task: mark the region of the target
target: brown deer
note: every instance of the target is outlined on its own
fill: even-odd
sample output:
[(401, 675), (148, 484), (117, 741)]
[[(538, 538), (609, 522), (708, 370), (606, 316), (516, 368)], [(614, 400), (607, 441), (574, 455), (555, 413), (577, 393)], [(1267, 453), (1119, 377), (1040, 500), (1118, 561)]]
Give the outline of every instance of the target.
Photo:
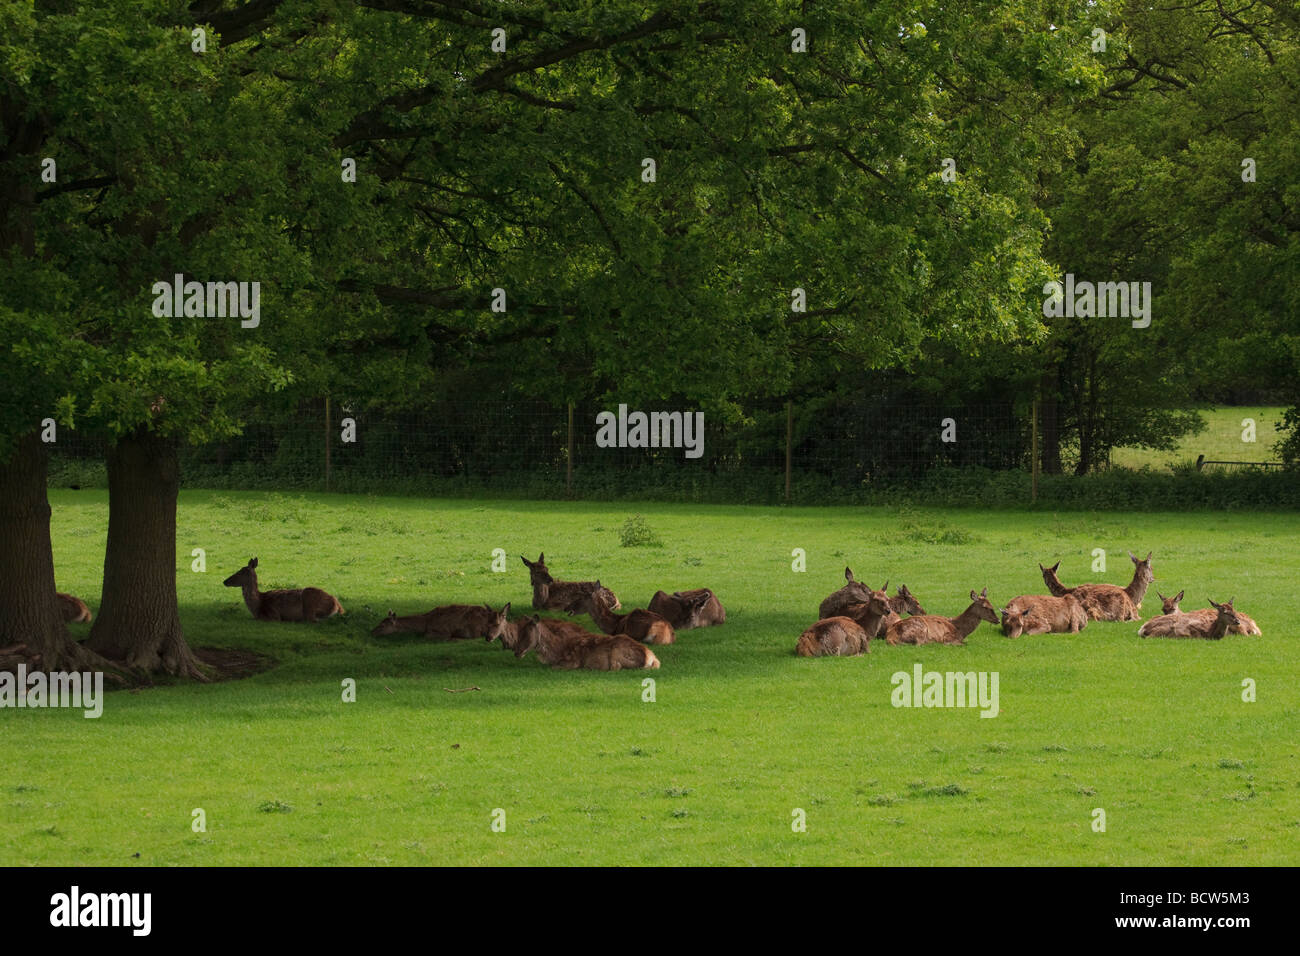
[(890, 625), (886, 632), (886, 641), (889, 645), (938, 643), (949, 644), (965, 644), (965, 638), (976, 629), (980, 621), (987, 621), (997, 626), (999, 617), (987, 597), (987, 587), (978, 595), (972, 589), (970, 593), (971, 603), (968, 608), (955, 618), (933, 615), (920, 615), (902, 619)]
[(338, 600), (328, 593), (318, 588), (287, 589), (259, 592), (256, 571), (258, 560), (255, 556), (250, 562), (223, 582), (226, 587), (242, 587), (244, 600), (255, 619), (270, 621), (305, 621), (312, 622), (344, 612)]
[(1110, 584), (1083, 584), (1067, 589), (1055, 574), (1060, 562), (1050, 569), (1042, 568), (1044, 580), (1052, 594), (1056, 596), (1073, 595), (1082, 603), (1091, 619), (1106, 621), (1140, 621), (1139, 610), (1147, 589), (1154, 580), (1150, 551), (1145, 559), (1139, 559), (1130, 551), (1130, 557), (1135, 566), (1134, 576), (1130, 584), (1123, 588)]
[(844, 616), (835, 616), (819, 621), (801, 634), (796, 643), (795, 655), (805, 657), (838, 656), (854, 656), (869, 652), (870, 636), (863, 627), (851, 618)]
[(1002, 630), (1007, 637), (1014, 638), (1024, 634), (1063, 633), (1077, 633), (1086, 627), (1089, 618), (1086, 610), (1080, 601), (1072, 595), (1057, 597), (1039, 595), (1021, 595), (1009, 601), (1002, 614)]
[(372, 636), (385, 636), (400, 633), (414, 633), (435, 641), (465, 640), (497, 634), (508, 621), (508, 614), (511, 604), (507, 603), (500, 612), (494, 611), (487, 603), (481, 606), (453, 605), (439, 607), (423, 614), (398, 617), (392, 609), (384, 620), (372, 630)]
[[(1235, 612), (1241, 623), (1239, 627), (1234, 626), (1229, 628), (1228, 633), (1258, 636), (1261, 632), (1256, 622), (1242, 611), (1236, 610)], [(1162, 602), (1162, 615), (1170, 615), (1182, 613), (1180, 609), (1180, 604), (1185, 592), (1181, 590), (1174, 597), (1168, 598), (1157, 592)], [(1212, 623), (1217, 613), (1212, 607), (1192, 612), (1185, 612), (1193, 615), (1197, 615)]]
[(884, 634), (891, 620), (891, 616), (896, 620), (898, 616), (892, 611), (892, 603), (894, 599), (890, 598), (885, 590), (869, 591), (869, 598), (868, 602), (849, 605), (840, 616), (846, 617), (854, 621), (864, 630), (869, 638), (875, 638)]
[[(1221, 616), (1218, 605), (1211, 601), (1213, 607), (1190, 612), (1181, 612), (1178, 606), (1184, 594), (1181, 590), (1175, 598), (1161, 598), (1166, 613), (1148, 620), (1139, 630), (1140, 636), (1200, 637), (1209, 636)], [(1262, 634), (1255, 621), (1244, 613), (1233, 608), (1231, 599), (1226, 605), (1232, 610), (1232, 617), (1227, 626), (1226, 633), (1256, 636)]]
[(888, 598), (889, 612), (885, 617), (876, 636), (884, 633), (888, 626), (899, 620), (904, 613), (910, 616), (924, 615), (926, 612), (904, 584), (897, 588), (896, 596)]
[(675, 592), (670, 595), (661, 590), (657, 591), (649, 603), (648, 609), (666, 619), (676, 629), (681, 630), (725, 624), (726, 616), (725, 610), (712, 590), (704, 588)]
[(499, 635), (505, 645), (519, 658), (536, 649), (538, 659), (556, 669), (585, 669), (614, 671), (624, 669), (658, 669), (661, 663), (650, 648), (624, 635), (612, 636), (588, 632), (571, 622), (541, 619), (537, 614), (517, 620)]
[(623, 615), (615, 614), (612, 609), (615, 595), (608, 589), (600, 586), (597, 580), (598, 588), (590, 594), (574, 600), (565, 610), (570, 614), (587, 613), (605, 635), (625, 635), (647, 644), (662, 645), (675, 643), (675, 632), (673, 626), (662, 616), (646, 609), (637, 609)]
[(845, 567), (845, 574), (846, 584), (823, 600), (819, 607), (819, 620), (824, 620), (842, 614), (845, 608), (852, 604), (867, 603), (870, 599), (871, 590), (868, 586), (856, 581), (851, 568)]
[[(554, 580), (545, 564), (544, 553), (540, 553), (538, 562), (531, 562), (521, 556), (521, 560), (528, 567), (533, 591), (533, 609), (544, 609), (563, 610), (577, 599), (589, 594), (599, 586), (598, 582), (562, 582)], [(616, 610), (622, 607), (616, 596), (613, 606)]]
[(1221, 639), (1226, 633), (1243, 633), (1244, 622), (1241, 616), (1233, 607), (1233, 598), (1221, 605), (1211, 600), (1212, 609), (1188, 613), (1177, 613), (1158, 616), (1146, 622), (1139, 630), (1139, 635), (1145, 638), (1151, 636), (1181, 638)]
[(66, 622), (89, 622), (93, 619), (87, 604), (80, 599), (72, 595), (56, 591), (56, 597), (59, 603), (62, 619)]

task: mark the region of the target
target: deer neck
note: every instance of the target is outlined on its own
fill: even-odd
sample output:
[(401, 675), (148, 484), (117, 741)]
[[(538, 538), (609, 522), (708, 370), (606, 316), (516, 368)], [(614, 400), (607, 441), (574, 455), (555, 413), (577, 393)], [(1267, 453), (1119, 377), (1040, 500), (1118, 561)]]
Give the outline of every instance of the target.
[(249, 579), (242, 584), (241, 590), (246, 604), (252, 613), (256, 616), (262, 603), (262, 597), (258, 587), (256, 573), (250, 571)]
[(960, 636), (964, 638), (970, 635), (978, 626), (981, 619), (977, 613), (978, 604), (973, 603), (961, 614), (954, 618), (950, 619), (953, 626)]
[(905, 612), (907, 606), (904, 600), (901, 596), (894, 596), (887, 599), (888, 606), (893, 613), (901, 614)]
[(609, 633), (618, 625), (618, 616), (593, 594), (589, 599), (589, 603), (591, 611), (591, 616), (601, 630)]
[(1134, 576), (1129, 585), (1124, 589), (1132, 601), (1135, 606), (1140, 605), (1148, 588), (1148, 584), (1142, 579), (1140, 569), (1135, 569)]

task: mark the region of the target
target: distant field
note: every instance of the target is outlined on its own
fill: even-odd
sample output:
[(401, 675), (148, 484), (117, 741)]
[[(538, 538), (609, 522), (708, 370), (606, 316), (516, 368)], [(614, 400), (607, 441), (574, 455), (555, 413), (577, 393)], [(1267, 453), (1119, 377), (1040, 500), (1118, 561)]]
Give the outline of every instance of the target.
[[(1158, 468), (1194, 462), (1200, 454), (1207, 459), (1256, 462), (1277, 461), (1277, 455), (1273, 447), (1278, 438), (1276, 424), (1281, 421), (1285, 408), (1248, 406), (1202, 410), (1201, 415), (1207, 421), (1208, 429), (1200, 434), (1187, 436), (1176, 450), (1171, 452), (1132, 448), (1116, 448), (1112, 454), (1112, 465), (1136, 468), (1149, 465)], [(1254, 419), (1257, 440), (1251, 444), (1242, 440), (1244, 419)]]
[[(193, 645), (247, 648), (277, 658), (277, 668), (242, 681), (112, 692), (98, 721), (67, 710), (0, 710), (0, 865), (525, 864), (1294, 864), (1300, 841), (1300, 671), (1299, 514), (1034, 514), (1010, 512), (512, 502), (183, 491), (176, 562), (183, 624)], [(1154, 552), (1155, 589), (1186, 592), (1188, 609), (1231, 597), (1261, 624), (1263, 637), (1209, 641), (1140, 640), (1136, 624), (1093, 624), (1080, 634), (1008, 638), (983, 624), (964, 647), (889, 647), (877, 642), (865, 658), (804, 660), (791, 652), (822, 598), (841, 584), (846, 563), (873, 585), (907, 583), (931, 613), (957, 614), (986, 585), (997, 608), (1017, 594), (1042, 592), (1037, 563), (1059, 560), (1064, 581), (1129, 581), (1128, 549)], [(602, 579), (631, 607), (644, 606), (656, 588), (714, 587), (729, 611), (724, 627), (682, 632), (656, 672), (555, 672), (478, 640), (450, 645), (369, 636), (389, 607), (406, 614), (462, 600), (528, 609), (531, 589), (519, 555), (543, 552), (559, 577)], [(105, 491), (51, 492), (57, 582), (97, 608), (106, 523)], [(315, 584), (336, 593), (349, 614), (316, 626), (256, 623), (223, 578), (257, 555), (264, 588)], [(892, 674), (926, 670), (998, 673), (1000, 711), (894, 708)], [(621, 547), (619, 529), (637, 512), (663, 547)], [(191, 549), (206, 549), (207, 572), (191, 571)], [(493, 548), (507, 553), (506, 574), (490, 571)], [(343, 679), (357, 680), (357, 702), (341, 702)], [(792, 571), (792, 549), (806, 550), (807, 572)], [(1107, 572), (1091, 572), (1097, 548), (1106, 549)], [(206, 813), (206, 833), (191, 830), (193, 810)], [(656, 701), (643, 701), (645, 677), (656, 679)], [(1255, 682), (1257, 702), (1242, 701), (1244, 680)], [(491, 830), (495, 810), (504, 810), (505, 832)], [(1106, 832), (1094, 832), (1095, 810), (1105, 810)], [(797, 810), (806, 814), (806, 833), (792, 830)]]

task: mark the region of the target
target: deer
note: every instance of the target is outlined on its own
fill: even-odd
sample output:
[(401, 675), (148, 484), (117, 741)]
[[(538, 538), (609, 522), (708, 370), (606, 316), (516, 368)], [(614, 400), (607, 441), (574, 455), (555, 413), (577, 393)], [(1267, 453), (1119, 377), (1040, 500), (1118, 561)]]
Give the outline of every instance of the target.
[(614, 671), (624, 669), (658, 669), (661, 663), (650, 648), (624, 635), (612, 636), (588, 632), (572, 622), (542, 619), (537, 615), (520, 619), (497, 635), (518, 659), (536, 649), (538, 659), (556, 669), (585, 669)]
[(805, 657), (838, 656), (855, 656), (868, 653), (871, 637), (864, 628), (848, 616), (834, 616), (820, 620), (802, 633), (796, 642), (795, 655)]
[(587, 613), (605, 635), (625, 635), (644, 643), (658, 645), (675, 643), (675, 632), (671, 623), (661, 615), (645, 609), (637, 609), (623, 615), (615, 614), (612, 609), (615, 595), (597, 581), (598, 588), (590, 594), (575, 599), (564, 609), (570, 614)]
[[(1213, 607), (1190, 612), (1181, 612), (1179, 606), (1184, 592), (1180, 591), (1174, 598), (1161, 597), (1164, 613), (1147, 621), (1139, 630), (1139, 636), (1186, 636), (1190, 637), (1205, 636), (1214, 628), (1220, 615), (1219, 606), (1212, 603)], [(1233, 608), (1234, 620), (1229, 622), (1226, 630), (1227, 634), (1260, 635), (1261, 631), (1255, 621), (1244, 613)], [(1233, 600), (1226, 603), (1231, 608)]]
[(1021, 595), (1009, 601), (1002, 613), (1002, 630), (1007, 637), (1014, 638), (1024, 634), (1063, 633), (1077, 633), (1086, 627), (1089, 617), (1083, 604), (1073, 595), (1068, 594), (1063, 597), (1036, 595)]
[(725, 624), (726, 616), (725, 610), (712, 590), (703, 588), (675, 592), (670, 595), (661, 590), (657, 591), (648, 604), (648, 609), (664, 618), (677, 630), (681, 630)]
[(869, 587), (859, 582), (855, 578), (851, 568), (845, 567), (845, 574), (846, 584), (823, 600), (818, 608), (819, 620), (824, 620), (839, 615), (851, 604), (866, 603), (870, 600), (871, 591)]
[(885, 589), (877, 591), (868, 590), (869, 598), (866, 602), (849, 605), (840, 616), (847, 617), (859, 625), (866, 633), (869, 638), (875, 638), (884, 634), (892, 618), (897, 619), (898, 615), (892, 610), (894, 599), (890, 598)]
[(422, 614), (399, 617), (391, 608), (386, 618), (370, 632), (374, 636), (385, 636), (400, 633), (414, 633), (435, 641), (465, 640), (497, 634), (508, 621), (508, 614), (511, 606), (508, 602), (500, 611), (494, 611), (487, 603), (481, 606), (453, 605), (439, 607)]
[(926, 612), (905, 585), (900, 585), (896, 590), (896, 596), (888, 598), (889, 612), (883, 619), (877, 636), (884, 633), (888, 626), (901, 619), (902, 614), (906, 613), (910, 616), (924, 615)]
[[(1139, 630), (1139, 636), (1146, 637), (1196, 638), (1218, 640), (1228, 633), (1244, 633), (1241, 629), (1244, 625), (1241, 615), (1233, 607), (1233, 598), (1220, 605), (1211, 600), (1212, 609), (1189, 613), (1178, 613), (1158, 616), (1146, 622)], [(1214, 616), (1210, 619), (1204, 611), (1210, 611)]]
[(889, 645), (938, 643), (947, 644), (965, 644), (965, 640), (977, 627), (981, 620), (997, 625), (1000, 619), (987, 597), (987, 587), (979, 594), (970, 590), (971, 605), (957, 617), (951, 618), (938, 615), (920, 615), (901, 619), (888, 627), (885, 638)]
[(226, 587), (241, 587), (246, 604), (255, 619), (267, 621), (305, 621), (313, 623), (321, 619), (345, 612), (338, 600), (323, 590), (312, 587), (297, 589), (286, 589), (263, 592), (258, 591), (256, 568), (259, 560), (254, 556), (246, 566), (230, 576), (223, 582)]
[(1046, 585), (1054, 596), (1073, 595), (1083, 604), (1091, 619), (1106, 621), (1140, 621), (1138, 612), (1148, 587), (1154, 580), (1151, 564), (1151, 553), (1141, 560), (1129, 550), (1130, 557), (1135, 566), (1134, 576), (1130, 584), (1122, 588), (1111, 584), (1083, 584), (1067, 589), (1055, 574), (1060, 562), (1048, 569), (1040, 565)]
[[(563, 610), (575, 600), (592, 592), (599, 586), (597, 582), (562, 582), (554, 580), (546, 566), (544, 553), (540, 553), (537, 562), (531, 562), (521, 555), (521, 559), (528, 568), (533, 589), (533, 609), (541, 609)], [(621, 608), (621, 604), (615, 595), (613, 607), (617, 609)]]
[(65, 622), (88, 622), (92, 621), (92, 615), (86, 603), (75, 596), (61, 592), (56, 592), (56, 597), (59, 604), (62, 618)]

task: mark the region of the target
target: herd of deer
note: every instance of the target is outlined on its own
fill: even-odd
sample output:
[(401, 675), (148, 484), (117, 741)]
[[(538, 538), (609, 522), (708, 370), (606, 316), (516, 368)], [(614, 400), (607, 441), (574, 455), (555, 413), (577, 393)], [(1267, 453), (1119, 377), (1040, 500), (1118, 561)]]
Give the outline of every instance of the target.
[[(497, 639), (519, 659), (533, 650), (539, 660), (556, 668), (609, 670), (659, 668), (660, 662), (648, 645), (674, 644), (677, 631), (725, 623), (725, 610), (712, 590), (705, 588), (669, 593), (657, 591), (646, 608), (617, 615), (622, 606), (615, 594), (599, 582), (557, 582), (549, 573), (542, 553), (536, 562), (521, 558), (530, 571), (533, 609), (588, 615), (600, 632), (589, 631), (575, 622), (532, 614), (509, 620), (510, 603), (497, 612), (487, 605), (447, 605), (419, 615), (397, 616), (394, 610), (371, 632), (376, 636), (410, 632), (434, 640)], [(883, 637), (887, 644), (961, 644), (984, 621), (997, 625), (1000, 619), (986, 592), (970, 591), (970, 605), (955, 618), (928, 614), (904, 584), (890, 597), (887, 583), (877, 591), (862, 583), (846, 568), (846, 584), (819, 604), (819, 620), (799, 636), (795, 651), (798, 656), (848, 656), (866, 653), (873, 638)], [(1038, 565), (1050, 595), (1021, 595), (1008, 602), (1001, 612), (1001, 631), (1011, 639), (1023, 634), (1078, 633), (1091, 621), (1135, 621), (1149, 585), (1154, 581), (1150, 552), (1144, 560), (1129, 552), (1136, 569), (1129, 585), (1089, 584), (1067, 587), (1056, 577), (1060, 562), (1049, 568)], [(255, 557), (249, 563), (224, 581), (225, 586), (238, 588), (255, 619), (271, 621), (316, 621), (344, 611), (336, 597), (316, 587), (259, 591)], [(1218, 639), (1228, 634), (1260, 635), (1256, 622), (1229, 602), (1190, 612), (1180, 611), (1181, 590), (1172, 598), (1161, 597), (1162, 614), (1143, 623), (1139, 636)], [(65, 621), (90, 621), (90, 610), (81, 599), (59, 592), (58, 597)]]
[[(725, 610), (711, 589), (655, 593), (648, 608), (624, 614), (614, 613), (623, 606), (614, 593), (599, 582), (562, 582), (551, 577), (542, 553), (535, 563), (521, 558), (529, 569), (535, 609), (589, 615), (601, 633), (591, 632), (574, 622), (532, 615), (509, 620), (510, 602), (498, 611), (487, 605), (447, 605), (416, 615), (398, 616), (393, 610), (372, 632), (376, 637), (408, 632), (433, 640), (462, 640), (483, 637), (489, 642), (498, 640), (519, 659), (533, 651), (539, 660), (556, 668), (608, 670), (658, 668), (661, 663), (648, 645), (672, 644), (676, 639), (676, 631), (725, 623)], [(337, 600), (327, 592), (314, 588), (261, 592), (257, 586), (256, 557), (248, 565), (225, 580), (224, 585), (242, 588), (244, 600), (255, 618), (278, 621), (315, 621), (343, 611)]]
[[(970, 591), (971, 604), (955, 618), (927, 614), (904, 584), (892, 598), (887, 594), (888, 582), (878, 591), (855, 580), (852, 570), (845, 568), (846, 585), (826, 598), (819, 607), (819, 620), (798, 637), (795, 653), (801, 656), (846, 656), (867, 653), (871, 639), (883, 636), (887, 644), (962, 644), (983, 620), (996, 625), (1000, 619), (984, 589), (980, 594)], [(1007, 602), (1001, 613), (1001, 630), (1012, 639), (1023, 634), (1078, 633), (1091, 621), (1138, 621), (1142, 601), (1153, 578), (1150, 552), (1144, 560), (1129, 552), (1135, 567), (1133, 579), (1125, 588), (1110, 584), (1085, 584), (1067, 588), (1056, 575), (1060, 562), (1050, 568), (1038, 565), (1050, 595), (1020, 595)], [(1162, 614), (1142, 624), (1139, 636), (1218, 639), (1229, 633), (1257, 635), (1262, 632), (1249, 616), (1233, 608), (1233, 600), (1194, 612), (1181, 612), (1182, 590), (1174, 598), (1162, 598)]]

